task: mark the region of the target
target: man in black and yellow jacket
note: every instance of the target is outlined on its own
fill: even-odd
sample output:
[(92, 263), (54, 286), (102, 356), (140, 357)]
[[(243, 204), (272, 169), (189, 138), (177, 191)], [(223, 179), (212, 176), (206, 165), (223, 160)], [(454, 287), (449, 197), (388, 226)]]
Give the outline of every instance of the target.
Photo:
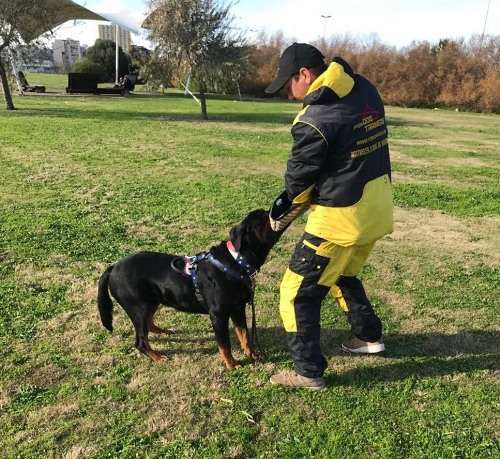
[(354, 338), (342, 344), (343, 350), (354, 353), (379, 353), (385, 350), (381, 322), (375, 313), (357, 276), (377, 241), (393, 229), (393, 211), (390, 162), (384, 106), (376, 88), (366, 79), (355, 73), (344, 60), (336, 57), (330, 65), (324, 64), (324, 56), (313, 46), (296, 42), (284, 51), (280, 59), (278, 75), (265, 92), (274, 93), (283, 88), (289, 99), (303, 100), (303, 108), (294, 121), (291, 131), (293, 138), (292, 154), (288, 161), (285, 176), (285, 189), (272, 205), (270, 213), (271, 224), (274, 230), (281, 230), (309, 206), (310, 211), (304, 233), (297, 245), (280, 287), (280, 312), (287, 335), (289, 349), (295, 364), (295, 371), (280, 373), (271, 377), (271, 383), (320, 390), (324, 387), (323, 373), (328, 365), (319, 347), (321, 302), (330, 291), (347, 315)]

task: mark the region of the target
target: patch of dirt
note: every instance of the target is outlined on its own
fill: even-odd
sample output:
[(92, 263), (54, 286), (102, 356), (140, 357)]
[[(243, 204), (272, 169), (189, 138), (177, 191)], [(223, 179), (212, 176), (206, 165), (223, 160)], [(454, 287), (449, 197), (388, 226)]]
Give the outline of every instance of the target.
[[(35, 266), (31, 263), (25, 263), (16, 267), (16, 275), (19, 285), (23, 286), (28, 290), (42, 288), (48, 288), (48, 286), (63, 285), (68, 287), (68, 295), (71, 301), (77, 304), (89, 304), (95, 302), (96, 292), (96, 285), (89, 284), (88, 275), (88, 268), (82, 264), (79, 265), (74, 263), (70, 265), (69, 261), (63, 256), (53, 255), (51, 259), (52, 266), (65, 265), (64, 268), (53, 268), (41, 269)], [(105, 268), (104, 263), (96, 272), (100, 274)], [(83, 272), (80, 277), (73, 273), (77, 271)]]
[[(437, 157), (415, 158), (410, 155), (403, 153), (397, 145), (391, 147), (391, 159), (395, 162), (425, 169), (426, 168), (434, 167), (434, 164), (440, 168), (455, 167), (459, 166), (465, 168), (495, 168), (491, 161), (473, 157), (461, 158), (451, 157), (447, 158)], [(407, 141), (408, 145), (413, 145), (415, 141)], [(397, 142), (401, 144), (403, 142), (399, 141)]]
[[(467, 324), (476, 328), (487, 327), (488, 312), (475, 307), (469, 311), (459, 310), (455, 311), (451, 310), (442, 311), (438, 306), (426, 308), (425, 313), (420, 311), (415, 303), (416, 293), (420, 288), (420, 280), (422, 275), (429, 270), (426, 260), (431, 261), (436, 268), (442, 263), (453, 262), (466, 268), (474, 268), (482, 265), (493, 267), (500, 267), (500, 240), (498, 236), (500, 217), (459, 218), (441, 212), (422, 209), (409, 209), (395, 208), (394, 217), (394, 232), (377, 243), (368, 263), (375, 267), (376, 274), (365, 281), (368, 297), (373, 296), (379, 298), (389, 305), (395, 317), (398, 328), (408, 333), (419, 333), (438, 329), (442, 332), (455, 333)], [(386, 289), (389, 284), (400, 285), (398, 289)], [(386, 332), (392, 332), (386, 327)]]
[(70, 448), (70, 450), (64, 455), (63, 459), (84, 459), (92, 456), (92, 455), (95, 451), (95, 449), (91, 447), (75, 446), (74, 446)]
[(54, 426), (56, 422), (60, 422), (62, 420), (66, 420), (70, 421), (78, 416), (79, 406), (76, 404), (52, 404), (40, 408), (36, 410), (29, 412), (28, 417), (28, 422), (40, 426), (46, 426), (48, 431), (50, 430), (50, 426)]
[[(408, 209), (396, 208), (394, 214), (394, 232), (390, 235), (391, 243), (412, 246), (430, 253), (446, 253), (449, 258), (456, 259), (463, 259), (473, 253), (479, 258), (483, 258), (488, 265), (500, 266), (500, 239), (497, 234), (500, 227), (500, 217), (490, 217), (458, 218), (439, 211), (434, 211), (422, 209)], [(386, 244), (388, 239), (384, 239), (378, 244)]]
[(0, 408), (4, 408), (5, 407), (11, 403), (11, 400), (8, 394), (7, 393), (5, 388), (0, 388)]

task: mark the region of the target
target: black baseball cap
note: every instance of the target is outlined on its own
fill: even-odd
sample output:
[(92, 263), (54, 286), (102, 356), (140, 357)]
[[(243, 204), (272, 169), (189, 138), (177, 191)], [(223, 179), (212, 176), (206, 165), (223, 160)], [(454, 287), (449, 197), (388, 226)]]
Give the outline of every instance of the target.
[(312, 68), (322, 64), (324, 64), (324, 57), (318, 49), (311, 45), (304, 43), (294, 43), (287, 48), (286, 48), (280, 58), (278, 71), (278, 75), (265, 90), (266, 93), (272, 94), (280, 90), (292, 75), (297, 74), (301, 68)]

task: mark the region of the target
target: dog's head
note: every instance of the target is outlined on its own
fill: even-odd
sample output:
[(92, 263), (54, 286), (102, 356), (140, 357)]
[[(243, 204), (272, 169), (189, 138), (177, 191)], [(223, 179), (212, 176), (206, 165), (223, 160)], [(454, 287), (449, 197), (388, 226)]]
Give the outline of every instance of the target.
[(241, 223), (230, 229), (230, 237), (235, 249), (248, 259), (251, 265), (258, 269), (264, 262), (269, 252), (279, 239), (283, 231), (276, 232), (271, 229), (269, 218), (269, 212), (263, 209), (252, 210)]

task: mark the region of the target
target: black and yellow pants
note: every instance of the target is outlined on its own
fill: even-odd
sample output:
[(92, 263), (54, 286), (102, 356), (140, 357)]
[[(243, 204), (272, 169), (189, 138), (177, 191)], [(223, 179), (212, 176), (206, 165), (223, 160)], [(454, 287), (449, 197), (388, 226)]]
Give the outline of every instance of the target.
[(320, 349), (320, 314), (322, 301), (330, 291), (346, 314), (354, 335), (365, 341), (378, 341), (381, 337), (382, 325), (367, 297), (361, 282), (356, 276), (364, 265), (374, 245), (343, 247), (305, 232), (296, 247), (282, 281), (280, 289), (280, 312), (287, 335), (288, 346), (298, 374), (309, 377), (318, 377), (323, 375), (327, 363)]

